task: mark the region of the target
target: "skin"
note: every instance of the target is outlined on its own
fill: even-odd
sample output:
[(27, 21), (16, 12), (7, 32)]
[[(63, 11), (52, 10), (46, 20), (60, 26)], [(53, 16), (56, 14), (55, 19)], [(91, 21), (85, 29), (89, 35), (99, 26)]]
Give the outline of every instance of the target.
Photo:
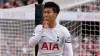
[(47, 29), (48, 28), (54, 28), (56, 25), (56, 18), (58, 14), (59, 13), (55, 13), (52, 8), (45, 8), (44, 11), (43, 17), (44, 16), (43, 28)]

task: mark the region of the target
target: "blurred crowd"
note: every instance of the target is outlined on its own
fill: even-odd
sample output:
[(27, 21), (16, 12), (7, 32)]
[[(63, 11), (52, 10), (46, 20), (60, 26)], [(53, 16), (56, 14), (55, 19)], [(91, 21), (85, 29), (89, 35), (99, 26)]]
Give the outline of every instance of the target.
[[(36, 0), (0, 0), (0, 9), (9, 8), (14, 8), (27, 5), (34, 4), (32, 3), (36, 2)], [(80, 5), (76, 7), (70, 9), (67, 11), (72, 11), (85, 12), (100, 12), (100, 1), (96, 1), (98, 2), (90, 2), (86, 4)]]
[[(73, 44), (74, 55), (75, 54), (74, 56), (100, 56), (100, 44), (99, 46), (100, 41), (100, 37), (88, 36), (84, 36), (86, 37), (82, 37), (81, 41), (79, 38), (80, 37), (74, 37), (72, 42)], [(76, 43), (76, 44), (75, 45), (75, 43)]]
[[(33, 56), (33, 51), (32, 53), (33, 49), (34, 48), (30, 48), (29, 43), (25, 41), (23, 37), (19, 36), (18, 38), (12, 38), (14, 39), (10, 38), (4, 38), (0, 39), (2, 40), (0, 44), (1, 44), (0, 46), (1, 50), (0, 48), (1, 52), (0, 50), (0, 56)], [(2, 45), (2, 43), (3, 43), (3, 44)]]
[(27, 5), (33, 4), (36, 0), (0, 0), (0, 9), (9, 8), (14, 8)]
[(74, 8), (72, 8), (68, 11), (72, 11), (83, 12), (100, 12), (100, 1), (96, 1), (98, 2), (90, 2), (86, 4), (80, 5)]

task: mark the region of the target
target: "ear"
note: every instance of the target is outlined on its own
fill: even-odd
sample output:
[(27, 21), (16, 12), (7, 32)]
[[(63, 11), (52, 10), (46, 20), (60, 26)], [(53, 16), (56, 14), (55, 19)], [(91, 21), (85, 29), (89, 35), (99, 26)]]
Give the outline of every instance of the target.
[(54, 13), (56, 14), (53, 16), (57, 17), (58, 13)]

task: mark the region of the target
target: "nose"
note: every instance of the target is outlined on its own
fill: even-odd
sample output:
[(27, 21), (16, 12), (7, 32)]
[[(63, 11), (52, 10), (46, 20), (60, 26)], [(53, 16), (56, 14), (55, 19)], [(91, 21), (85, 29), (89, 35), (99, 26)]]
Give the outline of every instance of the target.
[(44, 20), (47, 20), (47, 13), (44, 13)]

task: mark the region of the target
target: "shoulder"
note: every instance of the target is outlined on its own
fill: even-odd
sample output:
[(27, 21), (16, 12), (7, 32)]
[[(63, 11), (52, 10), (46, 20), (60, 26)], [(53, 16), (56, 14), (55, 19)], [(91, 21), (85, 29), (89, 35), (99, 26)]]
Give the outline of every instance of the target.
[(59, 25), (59, 27), (63, 34), (67, 36), (70, 36), (69, 30), (67, 29), (68, 28), (62, 25)]
[(37, 25), (35, 28), (39, 29), (42, 28), (42, 25)]
[(59, 24), (58, 27), (59, 28), (63, 31), (68, 31), (67, 27), (64, 26)]
[(37, 25), (35, 28), (34, 32), (38, 32), (37, 33), (42, 30), (42, 25)]

